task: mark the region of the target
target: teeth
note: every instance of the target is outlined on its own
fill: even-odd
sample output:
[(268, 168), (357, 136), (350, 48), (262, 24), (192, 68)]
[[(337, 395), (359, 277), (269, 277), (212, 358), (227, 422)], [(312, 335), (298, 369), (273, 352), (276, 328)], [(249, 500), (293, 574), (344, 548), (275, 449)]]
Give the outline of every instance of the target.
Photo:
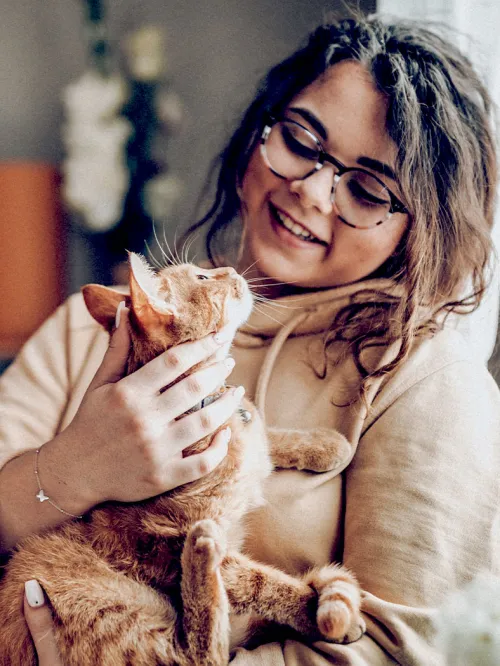
[(299, 238), (306, 240), (311, 240), (316, 238), (307, 231), (300, 225), (291, 220), (289, 217), (280, 212), (281, 211), (276, 210), (277, 217), (283, 225), (286, 228)]

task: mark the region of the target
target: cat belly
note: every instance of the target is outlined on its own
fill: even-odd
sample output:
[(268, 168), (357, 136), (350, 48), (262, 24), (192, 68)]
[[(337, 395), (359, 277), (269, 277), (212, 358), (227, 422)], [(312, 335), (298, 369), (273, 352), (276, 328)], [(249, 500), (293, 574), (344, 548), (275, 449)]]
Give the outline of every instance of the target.
[(244, 645), (248, 637), (252, 618), (252, 614), (244, 615), (240, 615), (230, 614), (230, 639), (229, 644), (230, 648), (230, 652), (232, 652), (238, 647)]

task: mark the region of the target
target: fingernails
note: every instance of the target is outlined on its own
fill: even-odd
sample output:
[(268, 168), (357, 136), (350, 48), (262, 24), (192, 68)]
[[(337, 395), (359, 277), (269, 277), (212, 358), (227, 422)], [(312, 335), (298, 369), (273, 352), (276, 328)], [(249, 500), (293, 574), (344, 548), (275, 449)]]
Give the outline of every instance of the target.
[(217, 345), (222, 345), (227, 342), (231, 341), (234, 336), (234, 330), (227, 327), (225, 327), (215, 334), (213, 338)]
[(116, 330), (119, 327), (120, 323), (122, 310), (124, 309), (125, 305), (125, 301), (120, 301), (117, 308), (116, 312), (115, 321), (115, 326)]
[(228, 357), (224, 360), (224, 364), (228, 370), (232, 370), (233, 369), (235, 365), (235, 361), (234, 358), (230, 357)]
[(235, 389), (234, 390), (233, 394), (234, 396), (237, 400), (241, 400), (243, 397), (245, 393), (245, 388), (242, 386), (240, 386)]
[(30, 607), (39, 607), (45, 605), (45, 600), (43, 591), (37, 580), (33, 579), (25, 582), (25, 592), (26, 598)]

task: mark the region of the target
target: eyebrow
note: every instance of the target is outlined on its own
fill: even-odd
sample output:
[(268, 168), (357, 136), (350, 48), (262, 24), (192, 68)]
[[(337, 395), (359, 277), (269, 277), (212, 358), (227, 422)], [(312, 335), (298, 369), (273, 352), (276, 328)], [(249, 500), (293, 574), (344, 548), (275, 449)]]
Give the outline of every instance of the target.
[(396, 181), (396, 177), (394, 172), (390, 166), (378, 160), (369, 157), (363, 156), (357, 157), (357, 163), (392, 179), (392, 180)]
[[(367, 168), (390, 178), (396, 182), (396, 177), (392, 168), (387, 164), (375, 159), (365, 156), (359, 156), (356, 161), (360, 166)], [(297, 107), (291, 107), (288, 110), (302, 117), (319, 135), (325, 142), (329, 138), (326, 129), (316, 116), (306, 109)]]
[(328, 136), (325, 128), (322, 123), (318, 120), (316, 116), (309, 111), (305, 109), (296, 107), (292, 107), (288, 109), (288, 110), (299, 115), (311, 125), (321, 137), (325, 142)]

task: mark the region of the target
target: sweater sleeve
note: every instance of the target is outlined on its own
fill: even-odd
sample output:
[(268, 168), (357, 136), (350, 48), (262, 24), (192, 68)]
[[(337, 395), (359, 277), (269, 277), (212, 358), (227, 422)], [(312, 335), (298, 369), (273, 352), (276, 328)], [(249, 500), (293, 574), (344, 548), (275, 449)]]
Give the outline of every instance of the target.
[(68, 344), (69, 310), (68, 304), (64, 304), (49, 318), (24, 346), (16, 359), (3, 374), (0, 380), (0, 466), (4, 465), (8, 460), (55, 437), (67, 401), (69, 381), (68, 354), (67, 350)]
[(443, 666), (443, 658), (433, 647), (433, 617), (446, 596), (469, 581), (479, 570), (500, 573), (500, 400), (498, 388), (483, 367), (459, 361), (443, 367), (394, 397), (370, 424), (361, 437), (356, 455), (345, 473), (346, 512), (343, 563), (356, 573), (364, 592), (363, 606), (368, 633), (358, 642), (345, 646), (318, 643), (308, 646), (291, 641), (278, 650), (277, 644), (262, 647), (254, 653), (240, 651), (233, 662), (237, 666), (324, 666), (331, 663), (346, 666), (387, 666), (395, 663), (407, 666)]

